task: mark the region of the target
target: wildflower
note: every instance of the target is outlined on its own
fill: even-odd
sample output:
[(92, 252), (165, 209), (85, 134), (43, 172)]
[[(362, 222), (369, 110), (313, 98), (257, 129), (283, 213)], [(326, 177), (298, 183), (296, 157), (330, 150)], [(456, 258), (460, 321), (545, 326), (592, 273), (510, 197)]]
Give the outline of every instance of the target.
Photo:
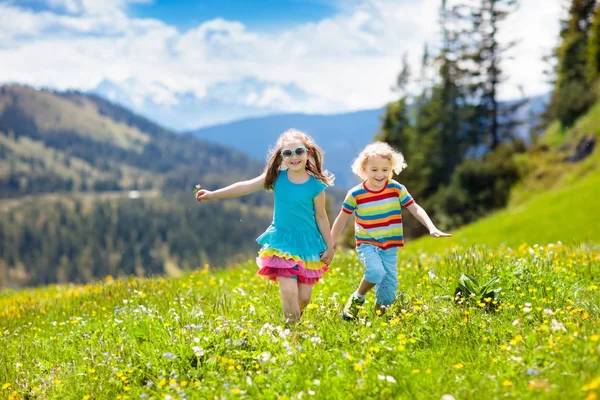
[(518, 334), (510, 341), (511, 346), (512, 345), (516, 345), (523, 340), (523, 339), (522, 335)]
[(453, 368), (457, 369), (461, 369), (464, 368), (464, 364), (462, 363), (458, 363), (454, 365), (453, 364)]
[(204, 356), (205, 353), (203, 348), (198, 346), (193, 346), (192, 349), (194, 353), (197, 357), (201, 357)]

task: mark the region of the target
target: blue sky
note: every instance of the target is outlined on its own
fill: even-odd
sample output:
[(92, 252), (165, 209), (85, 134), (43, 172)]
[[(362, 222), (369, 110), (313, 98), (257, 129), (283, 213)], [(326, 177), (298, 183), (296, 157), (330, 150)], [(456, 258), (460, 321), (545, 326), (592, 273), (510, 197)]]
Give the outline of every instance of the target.
[[(202, 23), (219, 17), (229, 20), (240, 21), (250, 28), (262, 31), (274, 30), (288, 26), (306, 22), (315, 22), (331, 16), (339, 11), (340, 0), (140, 0), (129, 2), (124, 9), (131, 18), (148, 18), (157, 19), (183, 30), (192, 28)], [(23, 8), (38, 12), (43, 11), (54, 11), (58, 13), (69, 15), (78, 14), (68, 11), (68, 2), (41, 0), (0, 0), (0, 3), (13, 4)], [(357, 0), (345, 0), (346, 6)]]
[[(192, 93), (200, 98), (209, 96), (214, 87), (236, 88), (236, 82), (256, 82), (257, 90), (241, 93), (236, 100), (239, 104), (255, 107), (277, 106), (282, 111), (320, 113), (341, 112), (380, 107), (397, 96), (390, 90), (400, 68), (403, 55), (407, 54), (413, 71), (418, 71), (424, 43), (435, 51), (438, 38), (438, 9), (441, 0), (33, 0), (0, 0), (0, 82), (18, 82), (40, 87), (89, 90), (106, 80), (125, 85), (138, 102), (149, 96), (161, 104), (173, 104), (181, 93)], [(522, 2), (520, 10), (507, 22), (499, 38), (506, 43), (515, 39), (522, 39), (503, 67), (509, 78), (500, 91), (500, 98), (511, 99), (520, 96), (519, 85), (528, 96), (544, 93), (549, 89), (543, 74), (545, 66), (541, 59), (556, 43), (562, 9), (558, 1), (527, 0)], [(528, 34), (520, 35), (525, 25)]]
[(129, 4), (128, 13), (133, 17), (158, 19), (184, 30), (191, 28), (205, 21), (220, 17), (225, 19), (239, 21), (245, 24), (248, 28), (263, 31), (273, 30), (287, 26), (310, 21), (317, 21), (334, 15), (338, 10), (334, 2), (325, 0), (176, 0), (154, 0), (152, 4), (137, 3)]

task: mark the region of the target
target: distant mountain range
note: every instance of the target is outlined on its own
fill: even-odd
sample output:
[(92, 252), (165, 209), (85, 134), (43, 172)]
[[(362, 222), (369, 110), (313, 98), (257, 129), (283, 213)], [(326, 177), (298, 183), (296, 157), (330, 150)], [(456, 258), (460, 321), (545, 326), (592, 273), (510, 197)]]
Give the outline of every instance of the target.
[(204, 265), (226, 265), (234, 258), (245, 259), (254, 255), (258, 245), (254, 240), (268, 225), (272, 217), (272, 195), (263, 192), (224, 202), (209, 202), (198, 205), (193, 197), (192, 187), (199, 182), (206, 188), (220, 187), (235, 180), (256, 176), (262, 169), (261, 163), (248, 155), (226, 146), (175, 133), (98, 96), (76, 92), (57, 92), (16, 85), (0, 86), (0, 288), (66, 282), (88, 282), (109, 275), (115, 276), (171, 274)]
[[(350, 172), (350, 164), (364, 146), (373, 141), (375, 135), (379, 129), (384, 108), (356, 112), (330, 115), (286, 114), (246, 119), (210, 127), (203, 128), (188, 132), (196, 137), (229, 146), (265, 161), (269, 146), (273, 145), (279, 134), (289, 128), (297, 128), (310, 134), (325, 151), (325, 166), (336, 175), (336, 182), (340, 189), (355, 184), (358, 179)], [(536, 125), (548, 99), (547, 94), (530, 98), (528, 102), (513, 113), (516, 119), (525, 123), (515, 129), (516, 136), (528, 142), (531, 128)], [(516, 102), (505, 102), (501, 107), (509, 107)]]
[(131, 189), (191, 190), (192, 185), (199, 180), (217, 182), (226, 177), (238, 177), (260, 170), (261, 164), (246, 154), (225, 146), (177, 134), (100, 97), (76, 92), (53, 92), (15, 85), (0, 87), (0, 185), (3, 197), (13, 197), (25, 194), (61, 191), (99, 191)]
[(160, 83), (147, 83), (132, 78), (118, 83), (108, 80), (104, 80), (89, 92), (119, 104), (162, 125), (175, 130), (187, 130), (229, 122), (245, 118), (286, 113), (320, 107), (319, 112), (328, 112), (335, 109), (339, 109), (340, 105), (333, 101), (321, 99), (308, 93), (292, 83), (279, 83), (250, 78), (229, 82), (221, 82), (210, 85), (204, 93), (174, 90)]
[[(273, 144), (280, 133), (289, 128), (301, 129), (312, 135), (326, 152), (326, 167), (336, 174), (338, 185), (345, 187), (357, 182), (349, 168), (353, 159), (364, 145), (372, 141), (379, 128), (384, 108), (342, 113), (331, 113), (325, 108), (336, 109), (338, 105), (314, 97), (293, 84), (282, 84), (251, 79), (215, 84), (206, 89), (206, 93), (181, 92), (175, 91), (161, 84), (145, 84), (133, 78), (120, 83), (104, 80), (92, 92), (130, 109), (141, 115), (169, 128), (190, 133), (197, 137), (237, 149), (260, 160), (264, 160), (269, 146)], [(539, 121), (535, 115), (542, 112), (548, 100), (548, 95), (530, 97), (528, 104), (515, 111), (514, 116), (525, 123), (515, 129), (517, 136), (527, 141), (532, 127)], [(319, 114), (290, 112), (290, 109), (302, 109), (308, 102), (328, 104)], [(510, 107), (515, 101), (502, 103), (501, 107)]]

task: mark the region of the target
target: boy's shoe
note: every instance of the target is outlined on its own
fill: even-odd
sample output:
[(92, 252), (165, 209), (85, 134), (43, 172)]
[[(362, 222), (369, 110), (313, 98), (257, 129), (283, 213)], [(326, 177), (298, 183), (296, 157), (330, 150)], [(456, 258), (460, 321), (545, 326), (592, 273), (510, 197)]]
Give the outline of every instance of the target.
[(345, 307), (344, 307), (342, 315), (344, 319), (349, 321), (356, 319), (359, 311), (365, 302), (364, 298), (362, 299), (352, 294), (349, 298), (347, 302)]

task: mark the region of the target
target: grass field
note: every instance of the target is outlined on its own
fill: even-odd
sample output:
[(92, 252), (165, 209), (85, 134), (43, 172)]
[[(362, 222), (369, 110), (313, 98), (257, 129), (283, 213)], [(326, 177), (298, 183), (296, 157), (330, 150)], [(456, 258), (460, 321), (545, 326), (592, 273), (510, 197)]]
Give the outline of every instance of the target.
[[(532, 173), (516, 189), (511, 207), (457, 231), (451, 239), (419, 239), (400, 251), (400, 291), (397, 302), (385, 316), (372, 315), (373, 294), (355, 323), (341, 320), (341, 308), (362, 277), (362, 267), (353, 251), (338, 253), (324, 280), (315, 286), (313, 300), (299, 325), (290, 328), (283, 323), (277, 285), (257, 276), (253, 261), (224, 270), (213, 270), (207, 265), (190, 275), (174, 278), (114, 280), (110, 277), (96, 284), (55, 286), (29, 290), (0, 292), (0, 399), (346, 399), (441, 399), (445, 394), (447, 399), (597, 399), (600, 391), (600, 213), (598, 209), (600, 181), (598, 152), (564, 173), (552, 152), (528, 161)], [(496, 277), (500, 280), (488, 289), (502, 289), (496, 300), (486, 292), (457, 303), (453, 294), (463, 274), (474, 276), (481, 283)], [(573, 137), (597, 132), (598, 106), (572, 129)], [(565, 141), (565, 134), (554, 128), (547, 139), (557, 145)]]
[[(490, 250), (482, 248), (435, 255), (402, 253), (400, 261), (401, 295), (391, 312), (382, 317), (372, 315), (372, 296), (356, 323), (342, 321), (339, 315), (342, 305), (361, 277), (361, 267), (353, 252), (339, 253), (326, 279), (315, 287), (314, 300), (300, 325), (290, 329), (282, 323), (277, 285), (255, 275), (256, 267), (250, 262), (222, 272), (205, 268), (183, 278), (112, 280), (85, 286), (65, 286), (0, 293), (0, 398), (95, 399), (261, 398), (298, 399), (387, 398), (438, 399), (444, 394), (452, 394), (456, 399), (509, 398), (595, 399), (600, 387), (600, 297), (598, 293), (600, 270), (600, 247), (534, 246), (523, 245), (513, 249)], [(502, 292), (498, 302), (479, 297), (460, 305), (449, 299), (462, 273), (468, 273), (483, 281), (497, 275)]]
[(600, 243), (600, 211), (599, 207), (600, 191), (600, 171), (594, 171), (569, 187), (565, 186), (539, 194), (520, 205), (508, 208), (454, 232), (452, 238), (443, 241), (427, 237), (407, 244), (407, 250), (415, 249), (419, 251), (431, 252), (440, 251), (450, 246), (458, 246), (465, 247), (481, 243), (495, 247), (503, 245), (510, 246), (518, 246), (523, 243), (544, 244), (561, 241), (565, 243), (582, 243), (589, 242)]

